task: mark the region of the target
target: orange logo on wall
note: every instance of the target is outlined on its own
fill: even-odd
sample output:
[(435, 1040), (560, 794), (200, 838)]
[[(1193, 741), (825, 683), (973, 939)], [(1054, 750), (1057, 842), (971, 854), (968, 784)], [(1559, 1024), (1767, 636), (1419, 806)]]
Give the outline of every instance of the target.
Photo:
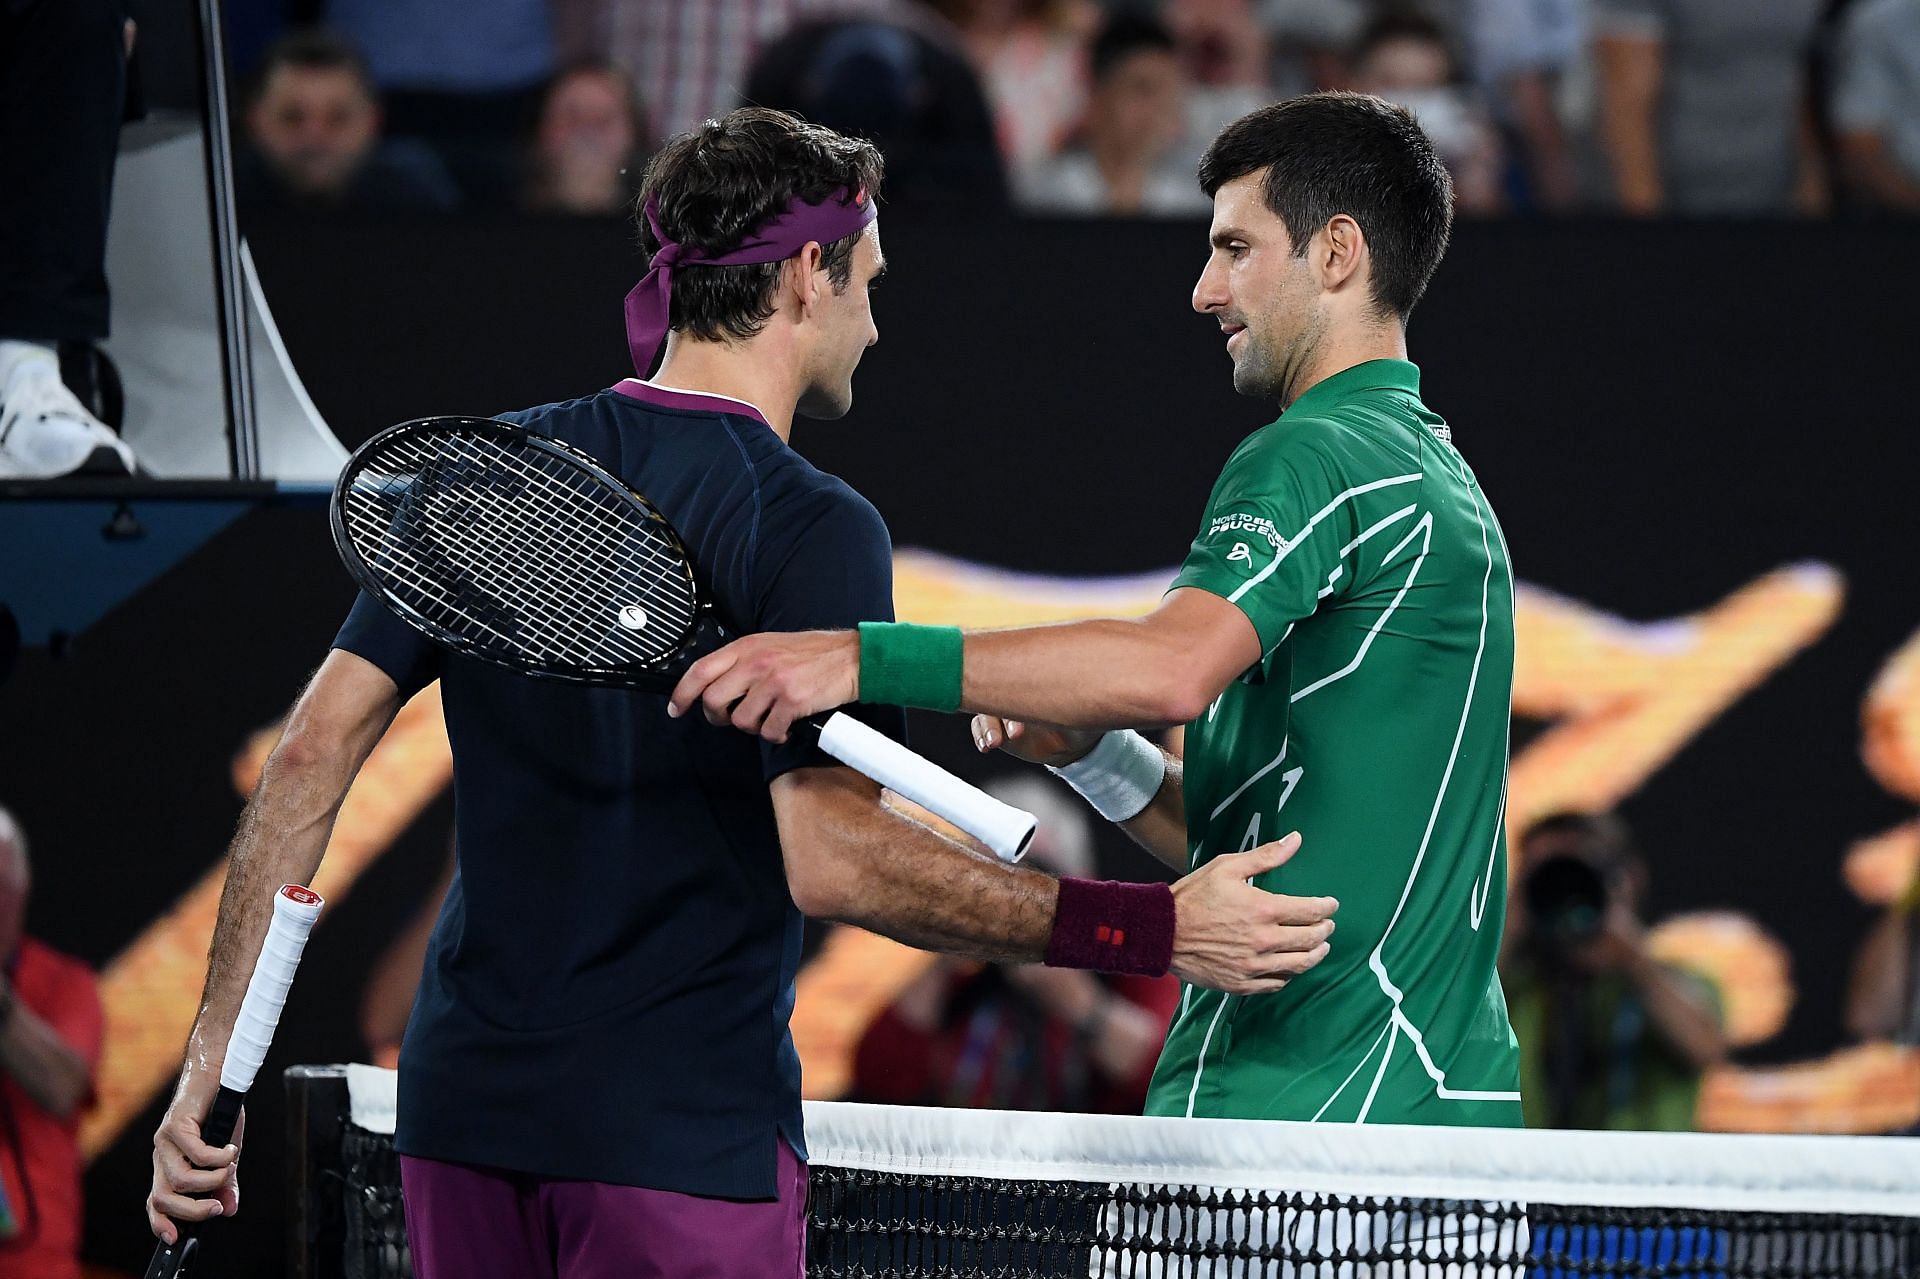
[[(1728, 707), (1828, 631), (1840, 610), (1845, 590), (1837, 573), (1824, 565), (1798, 565), (1771, 572), (1694, 615), (1653, 623), (1632, 623), (1534, 587), (1518, 589), (1514, 715), (1551, 725), (1513, 759), (1508, 818), (1515, 831), (1556, 810), (1605, 810), (1629, 796)], [(108, 1049), (99, 1080), (99, 1103), (82, 1133), (88, 1151), (101, 1150), (172, 1081), (195, 1010), (225, 865), (222, 861), (107, 967), (103, 980)], [(1920, 1120), (1920, 1052), (1869, 1044), (1801, 1065), (1763, 1070), (1728, 1067), (1709, 1077), (1700, 1102), (1702, 1127), (1740, 1131), (1882, 1131)], [(1171, 573), (1104, 579), (1064, 579), (1011, 573), (910, 550), (896, 559), (896, 601), (902, 619), (937, 624), (996, 627), (1146, 612), (1158, 602)], [(436, 686), (409, 703), (369, 760), (340, 814), (316, 889), (335, 902), (446, 787), (452, 770)], [(854, 1045), (868, 1021), (920, 973), (928, 955), (851, 927), (839, 926), (800, 975), (793, 1029), (810, 1097), (833, 1097), (845, 1090)], [(1779, 1031), (1795, 999), (1786, 949), (1755, 921), (1737, 913), (1707, 912), (1670, 919), (1654, 932), (1657, 954), (1708, 974), (1719, 984), (1735, 1044), (1751, 1045)], [(1920, 802), (1920, 638), (1919, 633), (1890, 662), (1866, 697), (1864, 750), (1869, 770), (1890, 792)], [(1861, 841), (1847, 856), (1840, 873), (1863, 901), (1882, 904), (1898, 897), (1920, 869), (1920, 821)], [(234, 761), (235, 788), (250, 794), (279, 729), (256, 734)]]

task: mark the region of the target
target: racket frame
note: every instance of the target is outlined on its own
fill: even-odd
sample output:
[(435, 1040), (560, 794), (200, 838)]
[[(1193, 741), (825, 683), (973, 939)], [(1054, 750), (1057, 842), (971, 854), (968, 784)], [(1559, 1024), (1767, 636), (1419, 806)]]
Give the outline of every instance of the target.
[[(409, 420), (379, 432), (356, 449), (336, 481), (329, 507), (329, 523), (336, 550), (354, 581), (396, 615), (435, 643), (458, 654), (531, 677), (569, 684), (634, 689), (663, 694), (670, 691), (694, 659), (731, 638), (701, 591), (689, 553), (674, 526), (651, 502), (589, 454), (564, 442), (521, 425), (490, 418), (449, 415)], [(692, 619), (667, 655), (655, 662), (614, 666), (544, 664), (492, 648), (440, 625), (396, 596), (363, 557), (348, 524), (347, 509), (354, 483), (388, 449), (406, 438), (444, 433), (455, 429), (498, 435), (516, 447), (532, 447), (581, 467), (651, 524), (677, 558), (693, 605)]]

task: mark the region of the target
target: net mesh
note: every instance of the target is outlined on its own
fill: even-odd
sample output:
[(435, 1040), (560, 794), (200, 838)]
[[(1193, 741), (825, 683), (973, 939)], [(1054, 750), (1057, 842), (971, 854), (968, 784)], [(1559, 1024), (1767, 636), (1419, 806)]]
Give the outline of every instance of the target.
[(605, 673), (657, 662), (675, 651), (694, 626), (696, 600), (687, 564), (674, 533), (658, 516), (613, 489), (569, 453), (543, 438), (489, 423), (450, 422), (444, 426), (405, 428), (370, 445), (339, 490), (339, 527), (382, 593), (439, 637), (481, 657)]
[[(808, 1276), (898, 1279), (1508, 1279), (1632, 1276), (1636, 1279), (1801, 1279), (1920, 1276), (1920, 1153), (1897, 1139), (1699, 1137), (1691, 1135), (1501, 1133), (934, 1111), (809, 1103)], [(297, 1273), (311, 1279), (402, 1279), (410, 1274), (392, 1139), (362, 1124), (336, 1073), (292, 1079), (302, 1092), (333, 1089), (341, 1120), (301, 1153), (307, 1194), (337, 1192), (345, 1199), (346, 1241), (310, 1250)]]

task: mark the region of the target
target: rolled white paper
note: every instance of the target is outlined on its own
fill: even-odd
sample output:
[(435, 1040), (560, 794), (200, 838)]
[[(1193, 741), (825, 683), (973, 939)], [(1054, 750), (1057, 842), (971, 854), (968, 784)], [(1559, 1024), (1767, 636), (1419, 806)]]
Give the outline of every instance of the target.
[(823, 750), (891, 790), (954, 824), (984, 844), (1006, 863), (1018, 862), (1027, 850), (1038, 823), (1033, 815), (992, 797), (860, 721), (837, 712), (822, 726), (820, 743)]
[(243, 1094), (250, 1088), (267, 1053), (303, 950), (324, 903), (320, 896), (302, 885), (285, 885), (275, 895), (273, 918), (251, 977), (229, 1045), (221, 1073), (221, 1086)]

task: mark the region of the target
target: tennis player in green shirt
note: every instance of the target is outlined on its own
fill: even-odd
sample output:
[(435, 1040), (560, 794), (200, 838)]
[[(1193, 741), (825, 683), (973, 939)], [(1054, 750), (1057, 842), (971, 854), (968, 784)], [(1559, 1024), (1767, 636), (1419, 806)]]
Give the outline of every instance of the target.
[[(1501, 530), (1449, 427), (1422, 402), (1404, 326), (1447, 247), (1452, 184), (1425, 135), (1406, 110), (1367, 96), (1319, 93), (1263, 108), (1229, 126), (1206, 152), (1199, 180), (1214, 202), (1210, 255), (1192, 297), (1195, 309), (1220, 323), (1240, 393), (1279, 402), (1283, 413), (1238, 446), (1216, 484), (1184, 566), (1161, 606), (1149, 616), (987, 632), (904, 625), (746, 638), (692, 666), (670, 706), (782, 741), (797, 718), (857, 700), (975, 713), (975, 742), (1048, 764), (1176, 871), (1279, 840), (1299, 850), (1259, 886), (1338, 899), (1327, 958), (1293, 979), (1252, 962), (1233, 992), (1185, 989), (1146, 1107), (1157, 1115), (1500, 1126), (1521, 1124), (1516, 1048), (1495, 970), (1506, 902), (1504, 803), (1513, 661), (1513, 584)], [(1173, 903), (1165, 888), (1066, 881), (1057, 892), (1054, 961), (1100, 957), (1115, 971), (1163, 971)], [(1184, 765), (1131, 730), (1187, 723)]]

